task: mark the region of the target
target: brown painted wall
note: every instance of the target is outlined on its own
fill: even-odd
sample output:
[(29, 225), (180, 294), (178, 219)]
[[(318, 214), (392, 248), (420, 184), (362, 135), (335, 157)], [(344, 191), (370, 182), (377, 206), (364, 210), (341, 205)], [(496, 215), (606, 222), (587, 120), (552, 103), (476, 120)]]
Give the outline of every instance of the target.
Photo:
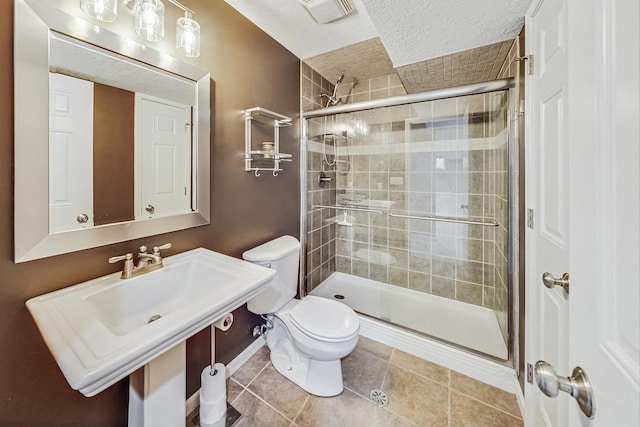
[(134, 119), (135, 93), (103, 84), (95, 83), (94, 88), (93, 164), (94, 178), (94, 225), (100, 225), (133, 220), (135, 216), (134, 211)]
[[(267, 174), (257, 178), (243, 170), (244, 132), (242, 109), (260, 106), (296, 118), (299, 112), (299, 60), (222, 1), (190, 0), (189, 7), (195, 10), (203, 31), (202, 56), (189, 62), (210, 71), (215, 89), (212, 99), (212, 223), (208, 226), (131, 241), (20, 264), (13, 264), (13, 40), (13, 1), (1, 0), (0, 5), (0, 370), (0, 425), (36, 426), (67, 425), (115, 426), (126, 425), (128, 390), (128, 381), (124, 380), (92, 398), (86, 398), (69, 387), (45, 345), (24, 304), (31, 297), (117, 271), (118, 267), (107, 263), (108, 257), (134, 251), (142, 244), (151, 246), (169, 242), (174, 243), (169, 255), (201, 246), (234, 256), (255, 245), (283, 234), (299, 235), (299, 122), (281, 131), (282, 151), (294, 153), (294, 159), (277, 178)], [(226, 363), (252, 341), (250, 330), (259, 320), (242, 308), (236, 314), (237, 322), (229, 333), (217, 333), (218, 360)], [(206, 331), (187, 341), (187, 396), (198, 388), (199, 376), (209, 357), (209, 337)], [(167, 4), (166, 33), (162, 48), (174, 56), (172, 26), (180, 12)], [(53, 0), (51, 4), (79, 12), (77, 0)], [(122, 13), (115, 26), (129, 25), (127, 15)]]

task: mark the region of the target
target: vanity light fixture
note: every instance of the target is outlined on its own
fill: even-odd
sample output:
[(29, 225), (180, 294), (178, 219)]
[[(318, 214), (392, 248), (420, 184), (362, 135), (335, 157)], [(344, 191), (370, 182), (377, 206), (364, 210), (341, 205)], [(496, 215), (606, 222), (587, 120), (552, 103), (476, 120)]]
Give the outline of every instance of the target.
[(185, 10), (185, 16), (178, 19), (176, 25), (176, 47), (180, 53), (188, 57), (198, 57), (200, 54), (200, 26), (193, 18), (193, 13), (189, 11)]
[(135, 4), (135, 30), (137, 35), (143, 39), (152, 42), (156, 42), (161, 41), (164, 37), (164, 5), (161, 0), (138, 0)]
[[(139, 37), (150, 42), (160, 42), (164, 37), (164, 3), (160, 0), (121, 0), (124, 6), (135, 18), (135, 30)], [(176, 0), (166, 0), (170, 3), (184, 11), (184, 17), (177, 18), (176, 27), (176, 49), (183, 55), (189, 57), (198, 57), (200, 53), (200, 26), (193, 18), (195, 13)], [(80, 0), (81, 9), (89, 15), (101, 21), (112, 22), (117, 18), (117, 0)]]
[(80, 0), (80, 7), (85, 13), (99, 20), (106, 22), (112, 22), (116, 20), (117, 16), (117, 0)]

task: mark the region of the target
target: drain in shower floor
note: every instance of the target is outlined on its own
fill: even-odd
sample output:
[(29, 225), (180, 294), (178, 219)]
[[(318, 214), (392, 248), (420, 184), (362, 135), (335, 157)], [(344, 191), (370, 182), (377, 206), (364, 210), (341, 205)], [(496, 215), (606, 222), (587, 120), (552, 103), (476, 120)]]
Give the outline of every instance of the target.
[(389, 404), (389, 399), (387, 395), (382, 391), (377, 389), (373, 389), (370, 393), (370, 399), (377, 405), (381, 407), (385, 407)]

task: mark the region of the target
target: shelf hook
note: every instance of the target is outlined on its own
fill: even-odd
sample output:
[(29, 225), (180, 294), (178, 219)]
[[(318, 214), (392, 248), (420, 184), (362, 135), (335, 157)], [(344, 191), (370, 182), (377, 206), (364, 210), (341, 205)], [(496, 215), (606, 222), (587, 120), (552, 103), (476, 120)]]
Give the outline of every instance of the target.
[(278, 171), (274, 169), (273, 172), (272, 171), (274, 177), (277, 177), (278, 175)]
[(255, 172), (254, 173), (256, 177), (259, 177), (260, 175), (259, 169), (255, 169)]

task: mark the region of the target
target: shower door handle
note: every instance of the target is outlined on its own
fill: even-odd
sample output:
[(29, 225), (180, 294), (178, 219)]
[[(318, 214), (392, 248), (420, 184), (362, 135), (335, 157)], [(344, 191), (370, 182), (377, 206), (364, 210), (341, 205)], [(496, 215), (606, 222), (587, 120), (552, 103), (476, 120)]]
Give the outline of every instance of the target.
[(569, 273), (565, 273), (559, 278), (554, 277), (552, 273), (546, 272), (542, 276), (542, 281), (546, 288), (553, 289), (556, 285), (562, 287), (567, 295), (569, 294)]

